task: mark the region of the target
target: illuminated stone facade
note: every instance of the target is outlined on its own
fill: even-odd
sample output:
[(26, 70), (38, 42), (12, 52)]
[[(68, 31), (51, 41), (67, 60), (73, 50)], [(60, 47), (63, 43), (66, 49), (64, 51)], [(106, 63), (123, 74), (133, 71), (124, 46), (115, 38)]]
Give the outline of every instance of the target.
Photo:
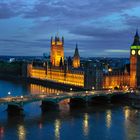
[(59, 37), (55, 37), (55, 38), (54, 40), (52, 36), (51, 41), (51, 48), (50, 55), (50, 59), (52, 66), (58, 66), (56, 67), (60, 66), (60, 63), (62, 63), (63, 65), (64, 61), (64, 40), (63, 36), (61, 41)]
[[(69, 70), (65, 67), (61, 68), (57, 66), (60, 66), (60, 59), (62, 63), (63, 61), (64, 63), (64, 52), (63, 47), (64, 41), (63, 37), (61, 42), (60, 39), (56, 37), (55, 40), (51, 39), (51, 57), (50, 59), (52, 66), (47, 66), (47, 68), (44, 67), (40, 68), (32, 67), (31, 63), (27, 69), (27, 76), (29, 77), (36, 78), (44, 80), (50, 80), (56, 82), (72, 85), (87, 88), (85, 89), (90, 89), (94, 87), (96, 89), (100, 89), (105, 88), (105, 89), (118, 87), (119, 88), (129, 87), (136, 88), (140, 86), (140, 44), (138, 32), (137, 31), (132, 45), (130, 48), (130, 73), (126, 71), (122, 71), (118, 70), (119, 71), (114, 71), (113, 69), (106, 74), (103, 75), (101, 66), (96, 65), (95, 67), (94, 63), (90, 62), (90, 64), (86, 65), (84, 71), (80, 70)], [(76, 45), (75, 53), (73, 59), (73, 67), (77, 69), (80, 65), (80, 57), (79, 55), (77, 46)]]
[(105, 89), (109, 89), (107, 88), (111, 89), (114, 89), (115, 87), (118, 88), (124, 88), (129, 86), (130, 81), (130, 77), (129, 73), (112, 73), (104, 75), (103, 80), (103, 88)]
[(138, 32), (137, 30), (134, 38), (134, 41), (130, 48), (130, 73), (120, 72), (122, 73), (118, 72), (116, 73), (110, 72), (109, 74), (105, 75), (104, 74), (103, 83), (103, 88), (109, 88), (120, 87), (118, 88), (128, 86), (134, 88), (140, 87), (140, 42)]
[(30, 77), (35, 78), (41, 79), (44, 80), (50, 80), (56, 82), (72, 85), (82, 87), (84, 87), (84, 72), (82, 71), (78, 71), (72, 70), (74, 71), (68, 71), (68, 70), (64, 72), (64, 70), (53, 68), (54, 69), (50, 68), (52, 69), (48, 68), (49, 69), (42, 68), (38, 68), (32, 67), (32, 69), (30, 69)]
[(76, 68), (80, 67), (80, 57), (77, 44), (76, 45), (75, 52), (73, 58), (73, 67)]
[[(33, 67), (32, 64), (28, 65), (27, 72), (28, 73), (27, 76), (29, 77), (36, 78), (44, 80), (50, 80), (56, 82), (72, 85), (82, 87), (84, 87), (84, 72), (81, 70), (67, 70), (67, 65), (68, 64), (64, 63), (64, 38), (62, 37), (61, 41), (59, 37), (55, 37), (55, 39), (51, 38), (51, 44), (50, 59), (51, 65), (48, 66), (48, 63), (47, 66), (48, 67), (40, 67), (42, 68)], [(76, 47), (73, 61), (73, 65), (75, 69), (76, 68), (80, 67), (80, 58), (77, 46)]]
[(29, 84), (28, 88), (31, 94), (41, 94), (39, 93), (46, 94), (47, 92), (48, 96), (50, 94), (51, 95), (57, 93), (63, 93), (63, 91), (62, 90), (54, 89), (46, 87), (36, 84)]

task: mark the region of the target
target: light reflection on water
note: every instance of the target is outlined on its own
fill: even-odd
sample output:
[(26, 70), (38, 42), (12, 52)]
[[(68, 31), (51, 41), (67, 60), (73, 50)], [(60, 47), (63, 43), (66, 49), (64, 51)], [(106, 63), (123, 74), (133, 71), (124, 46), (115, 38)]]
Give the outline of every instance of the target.
[(124, 108), (125, 124), (124, 122), (125, 128), (125, 134), (128, 140), (140, 140), (140, 132), (139, 134), (140, 128), (140, 110), (134, 109), (127, 107)]
[(112, 117), (112, 113), (111, 110), (107, 110), (106, 113), (106, 122), (107, 128), (110, 128), (111, 126)]
[(84, 114), (83, 123), (83, 133), (86, 137), (88, 135), (89, 129), (89, 124), (88, 120), (89, 122), (89, 117), (88, 113), (86, 113)]
[(64, 92), (62, 90), (54, 89), (46, 87), (39, 85), (34, 84), (30, 84), (29, 86), (29, 90), (31, 94), (48, 94), (59, 93), (59, 94)]
[[(44, 113), (46, 114), (41, 113), (40, 106), (39, 108), (40, 103), (32, 103), (24, 106), (25, 117), (18, 117), (20, 118), (8, 116), (6, 111), (4, 111), (6, 107), (4, 106), (0, 106), (0, 140), (11, 140), (11, 136), (13, 140), (32, 140), (32, 139), (36, 140), (40, 139), (57, 140), (76, 140), (74, 139), (81, 140), (92, 140), (96, 139), (101, 140), (140, 140), (140, 111), (130, 107), (116, 106), (117, 105), (111, 106), (92, 106), (73, 109), (70, 108), (69, 103), (68, 105), (69, 100), (66, 100), (60, 103), (59, 110), (55, 110)], [(12, 90), (11, 94), (12, 92), (15, 96), (17, 95), (21, 95), (21, 92), (25, 94), (37, 94), (42, 92), (49, 92), (51, 95), (55, 92), (62, 92), (59, 90), (51, 90), (48, 88), (36, 85), (29, 85), (23, 86), (17, 83), (13, 84), (1, 81), (0, 82), (0, 86), (1, 96), (7, 96), (7, 91), (10, 91), (9, 86)]]
[(55, 124), (54, 133), (55, 131), (55, 136), (56, 140), (59, 140), (60, 138), (60, 133), (61, 123), (59, 119), (56, 119), (55, 122), (54, 126)]
[(4, 127), (0, 127), (0, 140), (3, 138), (4, 134)]
[(25, 126), (20, 124), (19, 126), (18, 124), (18, 132), (19, 140), (26, 140), (26, 130)]

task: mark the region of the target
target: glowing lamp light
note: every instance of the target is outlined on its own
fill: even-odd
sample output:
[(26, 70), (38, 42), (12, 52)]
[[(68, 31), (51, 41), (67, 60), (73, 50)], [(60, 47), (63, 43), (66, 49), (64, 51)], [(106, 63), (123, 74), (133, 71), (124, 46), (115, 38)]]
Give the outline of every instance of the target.
[(131, 93), (134, 93), (134, 90), (131, 90)]
[(71, 91), (74, 89), (70, 88), (70, 92)]
[(110, 72), (112, 72), (112, 69), (110, 68), (107, 70)]
[(9, 90), (8, 95), (11, 95), (11, 92)]
[(44, 95), (45, 90), (43, 88), (42, 92)]

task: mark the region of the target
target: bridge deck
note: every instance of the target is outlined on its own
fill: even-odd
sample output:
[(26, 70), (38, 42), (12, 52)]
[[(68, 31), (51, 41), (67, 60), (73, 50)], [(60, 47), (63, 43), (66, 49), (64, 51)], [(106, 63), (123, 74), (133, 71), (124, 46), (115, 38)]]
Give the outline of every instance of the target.
[(90, 91), (86, 92), (88, 91), (74, 92), (69, 92), (53, 94), (49, 95), (50, 94), (39, 94), (33, 95), (17, 96), (16, 97), (10, 96), (2, 98), (0, 98), (0, 104), (19, 104), (21, 105), (32, 102), (47, 100), (49, 101), (50, 100), (58, 100), (67, 99), (67, 98), (69, 99), (79, 97), (79, 98), (86, 97), (104, 96), (119, 94), (122, 94), (131, 93), (128, 91), (112, 91), (103, 90), (99, 91)]

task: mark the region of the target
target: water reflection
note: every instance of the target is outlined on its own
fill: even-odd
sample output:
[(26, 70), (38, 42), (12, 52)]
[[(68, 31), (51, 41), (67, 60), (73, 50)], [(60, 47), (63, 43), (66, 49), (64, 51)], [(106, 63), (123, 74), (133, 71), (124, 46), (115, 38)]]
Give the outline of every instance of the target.
[(60, 133), (61, 123), (59, 119), (56, 119), (55, 122), (54, 127), (55, 125), (54, 131), (55, 135), (55, 139), (58, 140), (60, 139)]
[(61, 90), (51, 88), (42, 86), (40, 85), (34, 84), (30, 84), (29, 86), (29, 90), (31, 94), (51, 94), (56, 93), (54, 94), (59, 93), (63, 93), (63, 91)]
[(128, 107), (127, 107), (125, 108), (124, 109), (124, 113), (125, 123), (124, 121), (125, 125), (125, 134), (127, 138), (127, 139), (132, 140), (139, 140), (140, 138), (139, 129), (140, 131), (140, 120), (139, 122), (140, 118), (140, 111), (138, 110), (133, 109)]
[(0, 140), (3, 138), (4, 134), (4, 127), (0, 127)]
[(126, 121), (127, 121), (130, 115), (130, 109), (129, 108), (125, 108), (124, 112), (125, 120)]
[(26, 140), (26, 130), (24, 126), (25, 125), (20, 124), (19, 126), (18, 124), (18, 134), (19, 140)]
[(40, 121), (39, 125), (39, 129), (42, 129), (43, 127), (42, 123)]
[(107, 110), (106, 113), (106, 122), (107, 128), (110, 128), (111, 127), (112, 119), (112, 114), (111, 110)]
[(89, 131), (89, 117), (88, 113), (86, 113), (84, 114), (83, 125), (83, 132), (85, 136), (87, 136)]
[[(89, 139), (98, 140), (110, 140), (108, 139), (116, 140), (120, 139), (121, 140), (140, 140), (140, 111), (129, 107), (120, 106), (116, 108), (115, 106), (111, 106), (111, 108), (98, 106), (94, 107), (90, 107), (78, 109), (69, 109), (69, 105), (67, 100), (64, 100), (61, 104), (60, 102), (61, 109), (58, 111), (55, 110), (48, 112), (45, 114), (39, 112), (38, 103), (34, 103), (24, 106), (25, 117), (7, 116), (7, 112), (3, 112), (7, 106), (1, 106), (0, 111), (1, 115), (0, 116), (0, 140), (25, 140), (32, 139), (63, 140), (67, 139), (68, 140), (76, 139), (85, 140)], [(27, 88), (27, 86), (20, 85), (14, 86), (13, 85), (9, 86), (9, 84), (0, 82), (1, 97), (7, 96), (8, 91), (11, 91), (12, 95), (19, 96), (23, 93), (25, 93), (26, 89), (33, 94), (44, 93), (57, 93), (57, 92), (61, 93), (61, 91), (56, 89), (56, 90), (33, 84), (27, 85), (31, 88)], [(25, 88), (25, 91), (20, 89)], [(93, 122), (95, 122), (94, 124), (93, 126)], [(82, 125), (81, 123), (82, 120)], [(63, 128), (62, 126), (63, 123)]]

